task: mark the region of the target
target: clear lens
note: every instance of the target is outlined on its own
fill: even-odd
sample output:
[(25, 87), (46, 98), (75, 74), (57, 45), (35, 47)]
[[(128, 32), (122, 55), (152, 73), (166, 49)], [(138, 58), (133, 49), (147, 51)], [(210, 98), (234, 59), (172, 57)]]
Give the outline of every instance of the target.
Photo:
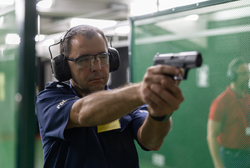
[(96, 60), (98, 61), (98, 62), (101, 66), (105, 66), (105, 65), (109, 64), (109, 56), (106, 52), (105, 54), (100, 54), (93, 56), (87, 56), (80, 58), (78, 58), (75, 62), (76, 66), (79, 68), (89, 69), (94, 65)]

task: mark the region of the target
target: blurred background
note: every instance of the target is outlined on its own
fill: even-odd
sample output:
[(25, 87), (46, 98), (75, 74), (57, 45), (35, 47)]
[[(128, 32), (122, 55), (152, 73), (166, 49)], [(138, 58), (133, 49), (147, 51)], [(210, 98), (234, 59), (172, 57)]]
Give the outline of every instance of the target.
[[(115, 88), (128, 83), (141, 81), (144, 73), (148, 67), (153, 65), (153, 57), (158, 53), (175, 53), (185, 51), (198, 51), (202, 53), (203, 59), (202, 67), (190, 70), (187, 80), (182, 81), (180, 86), (185, 97), (185, 101), (173, 116), (173, 128), (166, 139), (162, 148), (156, 152), (144, 152), (139, 149), (140, 168), (156, 168), (160, 167), (167, 168), (209, 168), (213, 167), (207, 144), (206, 133), (209, 108), (213, 100), (223, 91), (230, 82), (226, 76), (228, 64), (235, 58), (244, 57), (249, 63), (250, 47), (250, 2), (246, 0), (237, 1), (227, 0), (181, 0), (177, 1), (171, 0), (35, 0), (0, 0), (0, 141), (0, 168), (12, 168), (16, 167), (29, 168), (33, 167), (38, 168), (43, 167), (42, 147), (35, 115), (35, 109), (34, 105), (36, 94), (44, 88), (47, 82), (56, 80), (51, 73), (50, 62), (50, 56), (48, 50), (48, 46), (59, 41), (66, 31), (74, 26), (82, 24), (89, 24), (100, 28), (108, 38), (111, 46), (115, 47), (119, 52), (121, 57), (121, 65), (119, 70), (110, 75), (109, 86)], [(52, 53), (53, 57), (59, 54), (58, 47), (52, 47)]]

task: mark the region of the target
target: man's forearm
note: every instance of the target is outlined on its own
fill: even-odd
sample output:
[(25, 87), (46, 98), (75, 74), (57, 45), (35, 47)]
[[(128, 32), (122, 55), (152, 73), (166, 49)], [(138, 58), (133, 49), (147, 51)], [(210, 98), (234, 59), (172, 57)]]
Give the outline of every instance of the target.
[(159, 150), (163, 142), (166, 135), (167, 135), (171, 128), (172, 124), (171, 118), (170, 117), (167, 121), (163, 122), (156, 121), (153, 119), (148, 115), (144, 123), (140, 128), (137, 135), (138, 137), (139, 142), (146, 148), (150, 150)]
[(208, 144), (211, 156), (214, 163), (215, 168), (224, 168), (224, 165), (221, 158), (220, 152), (219, 145), (215, 137), (208, 137)]
[[(79, 124), (78, 126), (94, 126), (107, 123), (119, 118), (127, 114), (137, 107), (143, 104), (140, 98), (140, 94), (138, 92), (140, 85), (138, 84), (131, 84), (131, 85), (124, 87), (108, 91), (102, 91), (94, 93), (84, 97), (75, 103), (72, 108), (72, 115), (73, 121)], [(73, 118), (73, 117), (77, 116), (77, 118)]]

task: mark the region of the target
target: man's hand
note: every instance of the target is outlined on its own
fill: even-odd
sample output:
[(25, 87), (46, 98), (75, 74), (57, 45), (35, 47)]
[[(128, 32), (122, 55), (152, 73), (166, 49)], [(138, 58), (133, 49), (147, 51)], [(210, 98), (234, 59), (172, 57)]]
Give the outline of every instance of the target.
[(171, 75), (176, 76), (180, 74), (182, 74), (182, 70), (177, 68), (165, 65), (156, 65), (158, 66), (153, 66), (148, 68), (146, 73), (145, 74), (141, 85), (140, 92), (142, 100), (144, 103), (148, 104), (148, 108), (151, 115), (151, 116), (158, 117), (171, 114), (174, 111), (178, 109), (180, 104), (184, 99), (184, 98), (180, 89), (178, 86), (180, 82), (172, 79)]
[(182, 73), (181, 69), (180, 69), (166, 65), (159, 65), (153, 66), (148, 68), (146, 73), (141, 84), (140, 91), (141, 98), (144, 103), (148, 104), (148, 108), (151, 118), (148, 116), (143, 124), (137, 132), (137, 136), (140, 143), (145, 147), (150, 150), (159, 150), (163, 142), (165, 137), (171, 129), (172, 124), (171, 119), (166, 120), (165, 122), (157, 121), (151, 117), (153, 117), (162, 117), (171, 114), (178, 109), (180, 104), (184, 99), (181, 91), (178, 86), (180, 82), (173, 79), (173, 76), (177, 76)]

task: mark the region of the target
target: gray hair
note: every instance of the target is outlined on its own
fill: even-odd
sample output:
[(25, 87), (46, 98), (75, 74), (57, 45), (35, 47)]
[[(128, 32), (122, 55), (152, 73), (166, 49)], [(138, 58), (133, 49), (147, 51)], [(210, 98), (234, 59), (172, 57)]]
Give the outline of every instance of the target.
[(88, 25), (78, 25), (80, 26), (76, 26), (68, 30), (63, 37), (60, 42), (60, 53), (64, 55), (66, 57), (68, 57), (71, 51), (71, 47), (72, 47), (71, 43), (72, 37), (80, 35), (86, 37), (90, 39), (96, 34), (98, 33), (99, 34), (102, 36), (106, 44), (106, 45), (108, 49), (108, 43), (107, 39), (104, 34), (99, 28)]

